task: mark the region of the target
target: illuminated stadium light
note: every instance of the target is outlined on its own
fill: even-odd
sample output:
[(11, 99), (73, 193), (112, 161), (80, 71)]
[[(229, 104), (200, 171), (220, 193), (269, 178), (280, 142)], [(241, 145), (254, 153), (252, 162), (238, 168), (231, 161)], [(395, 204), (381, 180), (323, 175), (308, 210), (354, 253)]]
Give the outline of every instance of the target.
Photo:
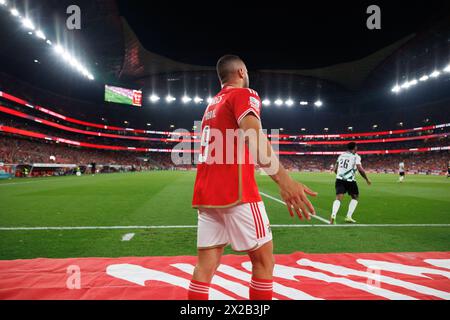
[(408, 89), (410, 87), (410, 83), (407, 81), (405, 82), (401, 85), (402, 90), (403, 89)]
[(64, 53), (64, 49), (59, 45), (56, 45), (54, 48), (55, 52), (62, 55)]
[(176, 99), (176, 98), (170, 95), (169, 95), (167, 96), (166, 97), (166, 101), (167, 103), (171, 103), (177, 100)]
[(293, 106), (294, 102), (292, 99), (289, 99), (285, 101), (286, 106), (290, 107)]
[(303, 132), (306, 131), (306, 128), (301, 128), (302, 133)]
[(190, 97), (185, 95), (185, 96), (182, 97), (182, 101), (185, 105), (186, 104), (192, 101), (192, 97), (191, 99)]
[(374, 129), (378, 128), (378, 125), (377, 124), (373, 125), (372, 129), (373, 128)]
[(33, 23), (30, 19), (26, 18), (23, 18), (22, 21), (23, 26), (28, 29), (35, 30), (35, 27)]
[(69, 52), (65, 51), (65, 49), (60, 45), (58, 44), (54, 46), (54, 51), (64, 59), (67, 63), (90, 80), (94, 80), (95, 79), (93, 75), (77, 60), (71, 56)]
[(170, 128), (175, 128), (175, 125), (172, 124), (171, 126), (170, 124)]
[(20, 16), (20, 14), (18, 10), (14, 8), (10, 10), (10, 12), (13, 16), (18, 17)]
[(317, 107), (319, 107), (323, 106), (323, 102), (319, 100), (317, 101), (316, 101), (314, 105)]
[(68, 52), (64, 51), (63, 51), (61, 55), (61, 56), (65, 61), (70, 62), (70, 61), (72, 58), (70, 54)]
[(433, 71), (430, 75), (430, 77), (435, 78), (439, 77), (441, 73), (438, 71), (437, 70)]
[(147, 126), (151, 126), (151, 123), (147, 123)]
[(84, 73), (85, 69), (84, 71), (84, 67), (76, 60), (74, 58), (71, 62), (71, 63), (79, 72)]
[(348, 130), (352, 131), (353, 129), (353, 127), (348, 127)]
[(397, 85), (393, 87), (391, 91), (396, 93), (401, 91), (401, 87), (398, 85)]
[(306, 101), (302, 101), (301, 100), (300, 105), (304, 106), (308, 106), (306, 105), (310, 104)]
[(208, 104), (212, 103), (213, 98), (210, 96), (207, 98), (207, 102)]
[(284, 128), (282, 128), (278, 129), (282, 132), (284, 131)]
[[(38, 38), (44, 41), (48, 46), (53, 46), (52, 42), (45, 34), (42, 29), (37, 29), (35, 25), (31, 19), (27, 17), (22, 17), (20, 13), (15, 7), (9, 9), (10, 14), (15, 17), (18, 17), (19, 22), (24, 28), (28, 30), (28, 35), (34, 35)], [(93, 80), (95, 79), (93, 75), (78, 61), (68, 52), (64, 50), (62, 46), (58, 44), (54, 47), (55, 52), (59, 55), (75, 69), (88, 79)], [(8, 6), (7, 0), (0, 0), (0, 5), (4, 6)]]
[(263, 105), (266, 106), (270, 106), (271, 105), (271, 101), (268, 99), (264, 99), (262, 102)]
[(204, 100), (201, 98), (197, 96), (194, 98), (194, 103), (198, 104), (203, 102)]
[(328, 132), (329, 130), (329, 128), (324, 128), (324, 131)]
[(276, 101), (275, 99), (275, 105), (280, 106), (284, 103), (283, 102), (281, 99), (277, 99)]
[(403, 90), (401, 89), (407, 89), (418, 84), (420, 82), (425, 82), (432, 78), (434, 79), (439, 77), (443, 73), (445, 73), (450, 72), (450, 65), (445, 66), (441, 71), (439, 69), (435, 69), (429, 74), (422, 75), (418, 80), (414, 79), (410, 81), (405, 81), (403, 84), (399, 85), (398, 84), (391, 89), (391, 91), (397, 93), (401, 91)]
[(46, 40), (46, 37), (44, 33), (42, 32), (44, 31), (39, 30), (36, 32), (36, 36), (41, 39)]
[(150, 101), (154, 103), (159, 101), (160, 99), (160, 97), (154, 94), (153, 93), (150, 97)]

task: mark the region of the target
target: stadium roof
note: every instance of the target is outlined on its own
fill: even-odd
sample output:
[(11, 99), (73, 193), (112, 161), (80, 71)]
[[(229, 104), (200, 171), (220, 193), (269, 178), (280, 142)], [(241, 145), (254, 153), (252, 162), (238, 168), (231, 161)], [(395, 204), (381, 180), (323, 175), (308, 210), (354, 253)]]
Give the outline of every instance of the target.
[[(17, 0), (16, 5), (23, 7), (57, 38), (74, 48), (78, 56), (86, 60), (96, 76), (98, 90), (104, 82), (146, 88), (160, 85), (171, 80), (173, 75), (184, 80), (194, 77), (201, 78), (202, 87), (217, 80), (214, 74), (214, 63), (221, 54), (233, 52), (242, 56), (259, 82), (273, 84), (275, 75), (280, 88), (291, 86), (290, 82), (302, 83), (303, 87), (295, 90), (305, 92), (317, 90), (330, 94), (351, 95), (366, 85), (391, 86), (393, 81), (413, 68), (420, 69), (431, 62), (449, 58), (450, 20), (448, 16), (448, 1), (430, 1), (405, 5), (393, 1), (380, 2), (383, 14), (382, 30), (370, 31), (365, 27), (366, 7), (362, 4), (348, 6), (315, 4), (298, 10), (280, 2), (276, 9), (262, 6), (237, 6), (231, 2), (220, 8), (200, 3), (196, 6), (177, 3), (176, 11), (172, 4), (153, 4), (148, 11), (142, 1), (102, 0), (55, 0), (26, 2)], [(43, 54), (43, 50), (38, 44), (23, 40), (23, 34), (6, 19), (0, 24), (0, 37), (10, 44), (2, 48), (1, 57), (2, 69), (26, 81), (43, 85), (41, 77), (46, 76), (45, 85), (51, 90), (62, 89), (72, 86), (82, 86), (85, 93), (87, 87), (63, 68), (55, 68), (54, 56)], [(65, 9), (74, 2), (82, 8), (82, 30), (68, 31), (65, 27)], [(234, 15), (246, 17), (229, 19)], [(40, 63), (32, 64), (37, 57)], [(48, 65), (44, 71), (41, 65)]]
[[(125, 56), (123, 66), (118, 77), (125, 79), (137, 81), (142, 80), (155, 75), (176, 73), (183, 72), (195, 72), (204, 71), (215, 72), (214, 66), (205, 66), (182, 63), (157, 54), (145, 49), (137, 36), (131, 28), (126, 20), (122, 18), (125, 46)], [(403, 45), (415, 37), (413, 35), (409, 35), (389, 46), (377, 51), (369, 56), (356, 61), (348, 62), (316, 69), (290, 70), (284, 69), (263, 69), (254, 71), (266, 74), (295, 75), (320, 79), (334, 82), (348, 89), (358, 89), (374, 69)]]

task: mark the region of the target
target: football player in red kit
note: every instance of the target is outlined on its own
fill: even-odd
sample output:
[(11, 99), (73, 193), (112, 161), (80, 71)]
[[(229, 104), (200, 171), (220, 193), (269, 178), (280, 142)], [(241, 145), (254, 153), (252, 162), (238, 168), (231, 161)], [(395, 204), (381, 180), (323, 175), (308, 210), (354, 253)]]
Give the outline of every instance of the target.
[(193, 199), (193, 207), (198, 209), (198, 234), (197, 238), (198, 260), (189, 289), (188, 298), (192, 300), (208, 300), (211, 281), (219, 265), (225, 247), (231, 244), (233, 250), (240, 252), (247, 252), (252, 263), (252, 275), (249, 296), (253, 300), (271, 300), (272, 296), (274, 259), (272, 237), (269, 220), (255, 180), (255, 163), (262, 167), (279, 187), (281, 197), (286, 203), (292, 217), (295, 211), (299, 217), (310, 219), (310, 214), (316, 214), (313, 207), (306, 195), (316, 196), (314, 192), (302, 184), (293, 180), (279, 161), (262, 129), (260, 118), (262, 102), (256, 91), (249, 89), (249, 78), (247, 69), (244, 63), (238, 56), (226, 55), (217, 62), (217, 71), (223, 89), (212, 99), (205, 112), (202, 122), (202, 140)]

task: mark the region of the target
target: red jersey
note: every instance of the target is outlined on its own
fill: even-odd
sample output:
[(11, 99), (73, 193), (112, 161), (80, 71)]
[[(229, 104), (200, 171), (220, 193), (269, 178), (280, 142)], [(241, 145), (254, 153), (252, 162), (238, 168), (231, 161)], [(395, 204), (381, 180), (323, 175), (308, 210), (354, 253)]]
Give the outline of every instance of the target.
[[(247, 203), (262, 202), (255, 179), (255, 165), (247, 160), (251, 157), (247, 146), (243, 143), (239, 149), (237, 136), (229, 140), (230, 132), (236, 132), (239, 128), (240, 121), (248, 114), (252, 114), (260, 119), (261, 101), (256, 91), (252, 89), (225, 87), (217, 94), (207, 108), (202, 121), (202, 139), (201, 150), (194, 189), (193, 208), (225, 208)], [(223, 139), (218, 136), (222, 135)]]

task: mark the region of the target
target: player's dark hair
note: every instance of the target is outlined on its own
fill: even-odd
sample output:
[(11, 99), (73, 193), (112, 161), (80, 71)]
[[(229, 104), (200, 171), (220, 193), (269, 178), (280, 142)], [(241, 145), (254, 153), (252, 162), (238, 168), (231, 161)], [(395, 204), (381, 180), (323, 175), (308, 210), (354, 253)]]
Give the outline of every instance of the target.
[(347, 147), (348, 150), (352, 151), (356, 148), (357, 144), (354, 142), (352, 142), (348, 144)]
[(221, 82), (221, 83), (225, 83), (230, 79), (228, 79), (230, 74), (233, 70), (232, 67), (235, 62), (242, 62), (243, 60), (239, 57), (235, 55), (228, 54), (223, 56), (218, 60), (216, 68), (218, 76)]

